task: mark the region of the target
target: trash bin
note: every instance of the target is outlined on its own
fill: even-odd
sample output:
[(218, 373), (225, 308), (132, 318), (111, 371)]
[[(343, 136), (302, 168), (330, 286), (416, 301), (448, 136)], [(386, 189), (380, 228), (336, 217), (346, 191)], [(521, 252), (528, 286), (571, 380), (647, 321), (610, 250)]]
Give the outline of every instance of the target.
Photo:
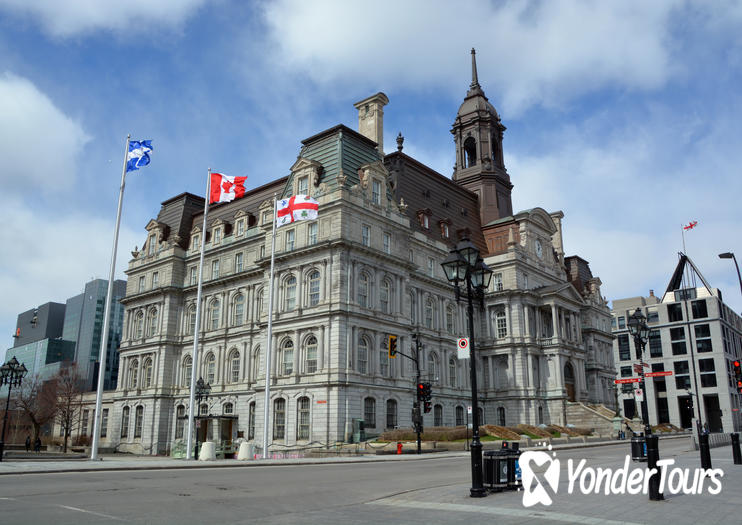
[(492, 465), (491, 472), (490, 490), (499, 492), (507, 488), (510, 469), (509, 468), (509, 458), (512, 453), (510, 449), (500, 449), (489, 453), (491, 458)]
[(507, 488), (510, 490), (519, 490), (522, 486), (521, 470), (519, 464), (519, 457), (521, 453), (519, 449), (519, 443), (515, 442), (511, 443), (511, 447), (509, 451), (508, 461), (507, 482)]
[(494, 451), (485, 451), (483, 454), (483, 481), (485, 485), (489, 485), (491, 489), (492, 487), (494, 475)]
[(631, 438), (631, 451), (632, 461), (639, 462), (643, 462), (647, 461), (646, 444), (646, 440), (643, 434), (635, 435)]

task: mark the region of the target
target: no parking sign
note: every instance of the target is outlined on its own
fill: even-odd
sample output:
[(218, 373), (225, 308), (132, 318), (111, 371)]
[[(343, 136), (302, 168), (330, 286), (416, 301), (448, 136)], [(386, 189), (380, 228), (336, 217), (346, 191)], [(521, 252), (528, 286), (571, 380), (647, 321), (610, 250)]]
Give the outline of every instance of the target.
[(468, 359), (470, 356), (469, 342), (469, 338), (459, 338), (457, 342), (457, 355), (458, 359)]

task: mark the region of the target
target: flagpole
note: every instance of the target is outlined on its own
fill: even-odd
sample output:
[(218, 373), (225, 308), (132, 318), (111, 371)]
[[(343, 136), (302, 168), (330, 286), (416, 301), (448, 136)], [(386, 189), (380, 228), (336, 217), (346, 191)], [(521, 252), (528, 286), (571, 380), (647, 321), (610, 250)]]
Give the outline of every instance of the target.
[(682, 242), (683, 246), (683, 253), (686, 254), (686, 249), (684, 233), (685, 231), (685, 225), (681, 225)]
[[(203, 267), (205, 250), (207, 219), (210, 197), (210, 191), (211, 169), (208, 168), (206, 191), (205, 195), (204, 214), (201, 236), (200, 257), (198, 275), (197, 296), (194, 334), (194, 338), (192, 354), (192, 368), (190, 381), (189, 400), (188, 426), (186, 459), (191, 459), (191, 454), (193, 435), (194, 417), (198, 412), (194, 413), (195, 393), (195, 388), (198, 372), (198, 347), (200, 327), (202, 289), (203, 279)], [(197, 459), (198, 451), (194, 451), (194, 455), (193, 459)]]
[(276, 235), (277, 205), (276, 194), (274, 193), (272, 234), (271, 251), (271, 259), (269, 287), (269, 302), (268, 315), (267, 338), (266, 360), (265, 369), (265, 386), (264, 409), (263, 442), (263, 459), (268, 459), (268, 438), (270, 414), (270, 377), (271, 363), (272, 341), (272, 314), (273, 310), (274, 278), (275, 247)]
[(130, 139), (130, 134), (127, 135), (118, 203), (110, 266), (108, 286), (104, 311), (103, 329), (98, 359), (99, 363), (93, 431), (93, 437), (90, 460), (98, 460), (98, 449), (100, 432), (102, 397), (107, 360), (107, 346), (109, 330), (109, 320), (111, 313), (111, 306), (113, 291), (113, 285), (122, 207)]

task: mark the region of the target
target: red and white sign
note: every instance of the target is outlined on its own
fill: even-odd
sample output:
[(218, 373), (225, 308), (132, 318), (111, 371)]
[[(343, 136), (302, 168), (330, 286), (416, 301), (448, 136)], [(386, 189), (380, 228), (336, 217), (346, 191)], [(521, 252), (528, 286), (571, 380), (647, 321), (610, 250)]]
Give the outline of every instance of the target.
[(646, 373), (646, 377), (655, 377), (670, 376), (674, 375), (672, 371), (659, 371), (655, 372), (652, 372)]
[(639, 378), (620, 378), (622, 379), (618, 379), (614, 380), (615, 385), (616, 384), (637, 383), (641, 381), (641, 379)]
[(644, 399), (644, 393), (642, 389), (640, 388), (638, 388), (634, 390), (634, 394), (637, 401), (642, 402)]
[(467, 412), (470, 416), (472, 413), (472, 406), (468, 405), (470, 406), (467, 406)]
[(459, 338), (457, 342), (457, 355), (458, 359), (467, 359), (470, 357), (469, 338)]

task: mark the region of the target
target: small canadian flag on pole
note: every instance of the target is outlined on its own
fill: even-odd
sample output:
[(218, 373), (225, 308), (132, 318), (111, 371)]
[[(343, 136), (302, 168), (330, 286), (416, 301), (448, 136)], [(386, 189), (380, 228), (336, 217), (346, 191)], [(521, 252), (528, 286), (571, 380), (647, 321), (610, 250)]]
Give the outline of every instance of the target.
[(230, 202), (245, 195), (245, 186), (246, 176), (232, 177), (218, 173), (210, 173), (210, 203)]

